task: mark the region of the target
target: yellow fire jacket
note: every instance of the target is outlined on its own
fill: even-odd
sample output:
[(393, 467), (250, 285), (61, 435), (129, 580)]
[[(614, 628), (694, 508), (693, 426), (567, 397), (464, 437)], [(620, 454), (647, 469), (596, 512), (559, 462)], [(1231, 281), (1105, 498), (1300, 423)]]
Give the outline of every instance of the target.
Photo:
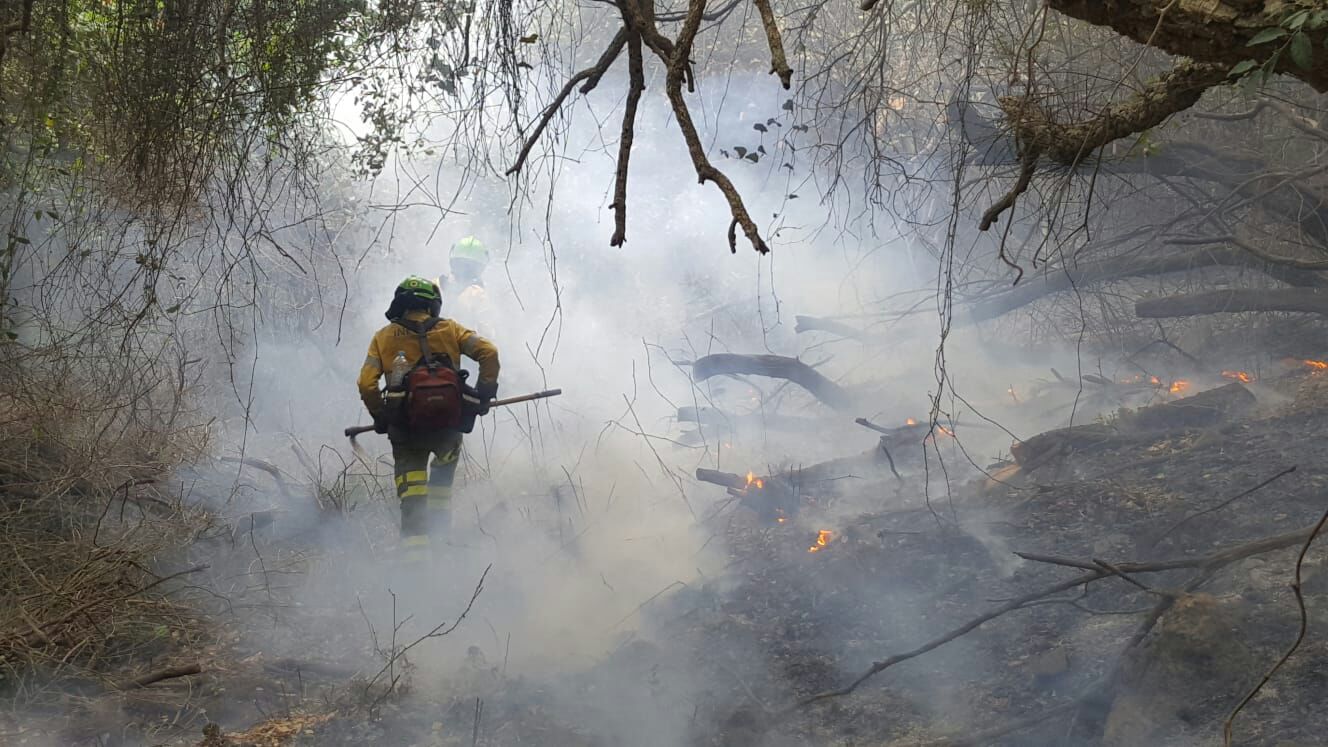
[[(361, 398), (371, 415), (377, 416), (384, 406), (379, 387), (379, 379), (384, 373), (384, 366), (389, 365), (399, 351), (404, 352), (407, 360), (413, 365), (423, 356), (417, 333), (393, 322), (379, 330), (372, 339), (357, 382)], [(451, 319), (442, 319), (428, 332), (427, 341), (431, 353), (448, 355), (454, 364), (459, 366), (461, 354), (471, 358), (479, 363), (479, 383), (492, 383), (497, 381), (500, 368), (497, 346)], [(422, 311), (412, 311), (405, 314), (408, 320), (419, 322), (428, 319), (428, 314)]]

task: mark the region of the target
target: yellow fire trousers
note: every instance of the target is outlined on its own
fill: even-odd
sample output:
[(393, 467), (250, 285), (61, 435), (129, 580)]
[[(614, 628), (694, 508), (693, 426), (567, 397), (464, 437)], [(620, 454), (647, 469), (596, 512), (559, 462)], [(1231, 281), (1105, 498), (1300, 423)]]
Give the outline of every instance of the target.
[[(450, 526), (452, 488), (461, 450), (463, 437), (461, 433), (449, 431), (434, 435), (422, 436), (403, 436), (391, 439), (396, 487), (401, 509), (401, 535), (408, 552), (414, 546), (427, 549), (430, 534), (445, 534)], [(428, 463), (433, 456), (432, 470)]]

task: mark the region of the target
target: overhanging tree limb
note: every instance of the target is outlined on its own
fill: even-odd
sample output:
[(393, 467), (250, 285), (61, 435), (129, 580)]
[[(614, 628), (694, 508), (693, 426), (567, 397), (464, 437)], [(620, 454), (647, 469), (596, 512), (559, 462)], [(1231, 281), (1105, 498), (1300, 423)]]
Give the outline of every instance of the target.
[(1056, 122), (1038, 102), (1029, 97), (1002, 97), (999, 103), (1022, 149), (1035, 151), (1065, 165), (1075, 165), (1102, 146), (1159, 125), (1169, 117), (1194, 105), (1208, 88), (1226, 82), (1229, 67), (1185, 60), (1178, 63), (1172, 70), (1150, 82), (1145, 88), (1126, 100), (1111, 104), (1099, 115), (1088, 121), (1068, 124)]
[(615, 228), (609, 244), (614, 247), (622, 246), (626, 240), (627, 188), (629, 164), (634, 140), (634, 131), (639, 101), (645, 88), (641, 35), (634, 30), (629, 30), (627, 42), (629, 66), (629, 87), (623, 117), (615, 175), (614, 201), (610, 206), (614, 212)]
[(627, 42), (628, 32), (624, 27), (617, 33), (595, 65), (579, 72), (569, 79), (555, 98), (543, 111), (531, 135), (527, 137), (515, 163), (505, 174), (509, 176), (521, 171), (533, 147), (542, 135), (548, 124), (557, 113), (574, 88), (580, 83), (585, 82), (582, 92), (584, 94), (592, 90), (618, 57)]
[[(1095, 25), (1107, 27), (1132, 40), (1178, 55), (1228, 68), (1246, 59), (1265, 60), (1280, 48), (1277, 43), (1248, 45), (1259, 31), (1279, 25), (1282, 17), (1274, 12), (1287, 13), (1296, 6), (1243, 0), (1213, 0), (1209, 3), (1169, 0), (1118, 0), (1114, 2), (1095, 0), (1048, 0), (1047, 5), (1062, 14)], [(1328, 54), (1315, 53), (1308, 68), (1301, 68), (1288, 54), (1279, 55), (1275, 71), (1300, 79), (1321, 93), (1328, 90)], [(1328, 30), (1304, 28), (1315, 50), (1323, 49)]]
[(786, 59), (780, 31), (769, 0), (753, 0), (760, 14), (771, 54), (771, 72), (778, 75), (784, 89), (789, 89), (791, 85), (792, 70), (789, 66)]

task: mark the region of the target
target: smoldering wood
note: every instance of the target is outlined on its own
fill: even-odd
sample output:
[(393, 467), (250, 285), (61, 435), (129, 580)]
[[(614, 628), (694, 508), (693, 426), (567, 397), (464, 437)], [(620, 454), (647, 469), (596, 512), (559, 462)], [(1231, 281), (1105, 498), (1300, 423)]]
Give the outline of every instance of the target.
[(838, 410), (846, 410), (852, 407), (853, 399), (845, 388), (827, 378), (807, 364), (795, 358), (773, 355), (750, 355), (726, 353), (706, 355), (693, 363), (693, 380), (699, 382), (720, 375), (738, 375), (742, 374), (784, 379), (799, 385), (825, 404)]
[(738, 498), (742, 504), (754, 510), (765, 519), (772, 520), (780, 514), (792, 515), (799, 511), (801, 496), (823, 494), (839, 481), (848, 478), (878, 479), (888, 470), (898, 477), (883, 437), (877, 446), (855, 455), (833, 459), (803, 467), (794, 467), (758, 477), (754, 475), (751, 481), (743, 475), (698, 467), (695, 474), (698, 480), (726, 488), (729, 494)]
[(1218, 313), (1257, 312), (1301, 312), (1328, 315), (1328, 292), (1307, 288), (1285, 288), (1281, 289), (1236, 289), (1177, 295), (1161, 298), (1138, 301), (1135, 305), (1136, 315), (1142, 318), (1176, 318)]
[(1031, 471), (1057, 458), (1074, 452), (1123, 446), (1132, 443), (1156, 439), (1161, 432), (1214, 426), (1247, 410), (1257, 402), (1255, 398), (1241, 383), (1232, 383), (1178, 400), (1145, 407), (1130, 413), (1123, 414), (1113, 423), (1093, 423), (1048, 431), (1011, 445), (1011, 454), (1023, 470)]

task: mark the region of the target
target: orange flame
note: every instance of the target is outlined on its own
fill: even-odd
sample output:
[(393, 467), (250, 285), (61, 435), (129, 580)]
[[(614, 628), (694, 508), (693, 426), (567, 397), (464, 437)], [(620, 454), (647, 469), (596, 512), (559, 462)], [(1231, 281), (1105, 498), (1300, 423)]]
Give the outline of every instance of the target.
[(826, 547), (834, 534), (829, 530), (818, 530), (818, 535), (813, 545), (808, 550), (809, 553), (815, 553), (820, 551)]
[(1253, 375), (1243, 371), (1235, 371), (1225, 370), (1220, 373), (1222, 377), (1243, 383), (1250, 383), (1256, 380)]
[(917, 425), (917, 421), (912, 418), (907, 418), (905, 424), (907, 426), (912, 426)]
[(1307, 360), (1302, 361), (1306, 366), (1314, 370), (1319, 371), (1328, 370), (1328, 362), (1317, 360)]
[(1149, 381), (1152, 385), (1157, 386), (1161, 385), (1160, 379), (1156, 376), (1150, 376)]
[(750, 470), (746, 476), (746, 482), (745, 489), (754, 486), (758, 489), (763, 489), (764, 485), (763, 480), (755, 476)]
[(1190, 384), (1187, 380), (1174, 380), (1170, 385), (1169, 390), (1172, 394), (1181, 393), (1185, 391), (1189, 388)]
[(943, 425), (938, 423), (936, 427), (943, 434), (954, 438), (954, 432)]

